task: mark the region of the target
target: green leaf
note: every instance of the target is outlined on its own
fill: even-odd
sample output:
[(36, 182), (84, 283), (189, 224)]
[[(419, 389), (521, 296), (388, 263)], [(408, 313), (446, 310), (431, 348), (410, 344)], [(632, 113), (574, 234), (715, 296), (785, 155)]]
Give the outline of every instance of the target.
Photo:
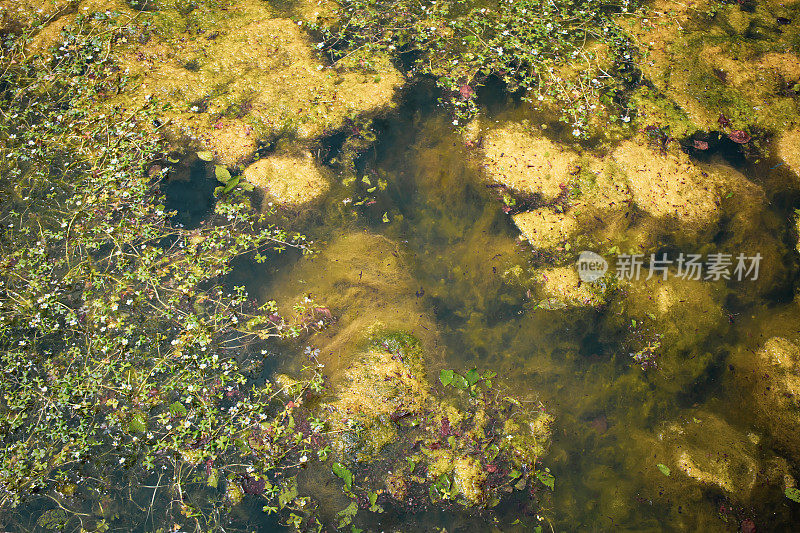
[(170, 412), (173, 416), (183, 416), (187, 414), (187, 411), (184, 405), (180, 402), (176, 401), (168, 407)]
[(510, 478), (513, 479), (519, 478), (523, 474), (520, 471), (515, 469), (510, 472), (509, 475)]
[(491, 444), (486, 450), (486, 455), (488, 460), (493, 462), (495, 458), (496, 458), (500, 451), (499, 447), (495, 444)]
[(222, 183), (227, 184), (230, 179), (231, 179), (231, 175), (227, 168), (223, 165), (216, 165), (215, 170), (215, 175), (217, 180)]
[(217, 488), (219, 479), (219, 474), (217, 469), (213, 468), (208, 476), (207, 483), (208, 486), (213, 488)]
[(800, 489), (792, 487), (787, 487), (785, 490), (785, 496), (789, 499), (795, 502), (800, 503)]
[(540, 482), (541, 482), (552, 490), (554, 490), (555, 477), (546, 471), (539, 471), (536, 475)]
[(454, 375), (454, 370), (447, 370), (441, 370), (439, 378), (441, 383), (445, 386), (451, 385)]
[(352, 488), (353, 480), (353, 475), (351, 471), (346, 467), (340, 463), (337, 462), (332, 465), (332, 469), (334, 474), (345, 482), (345, 484), (348, 490)]
[(663, 464), (660, 463), (656, 465), (659, 470), (666, 476), (670, 476), (671, 472), (670, 468)]
[(240, 181), (240, 177), (236, 177), (229, 180), (222, 192), (223, 194), (227, 194), (229, 192), (238, 185)]
[(207, 162), (212, 161), (213, 157), (213, 153), (209, 151), (198, 151), (197, 154), (198, 158), (202, 160)]
[(470, 387), (474, 386), (480, 379), (477, 369), (473, 368), (467, 372), (464, 376)]
[(340, 519), (338, 527), (341, 528), (351, 524), (353, 519), (358, 511), (358, 506), (356, 502), (351, 502), (346, 508), (336, 514), (340, 517)]
[(147, 426), (145, 417), (141, 414), (135, 414), (132, 418), (129, 424), (129, 429), (133, 432), (143, 433), (147, 430)]
[(278, 497), (278, 501), (280, 508), (284, 508), (295, 499), (298, 495), (298, 491), (296, 483), (292, 483), (291, 485), (285, 487), (281, 492)]
[(384, 513), (384, 508), (376, 503), (378, 494), (375, 492), (370, 492), (368, 495), (370, 506), (369, 511), (377, 513)]
[(469, 388), (469, 384), (467, 380), (462, 376), (460, 374), (454, 373), (452, 383), (455, 387), (462, 390), (466, 390)]

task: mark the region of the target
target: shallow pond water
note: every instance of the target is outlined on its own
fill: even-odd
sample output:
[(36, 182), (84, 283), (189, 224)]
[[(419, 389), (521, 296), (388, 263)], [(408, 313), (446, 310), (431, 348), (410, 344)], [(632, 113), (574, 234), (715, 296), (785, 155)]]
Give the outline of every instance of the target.
[[(624, 291), (602, 308), (547, 309), (536, 306), (531, 288), (514, 281), (511, 271), (536, 267), (544, 260), (519, 240), (517, 231), (492, 189), (481, 178), (480, 163), (435, 105), (435, 98), (424, 87), (410, 90), (397, 114), (377, 123), (378, 143), (359, 159), (359, 175), (385, 179), (388, 185), (372, 205), (351, 207), (349, 187), (334, 187), (320, 207), (303, 214), (303, 230), (317, 241), (318, 257), (309, 260), (287, 255), (268, 266), (241, 263), (233, 278), (264, 298), (289, 299), (303, 293), (332, 308), (340, 322), (309, 341), (324, 348), (318, 357), (333, 377), (347, 365), (348, 332), (374, 319), (413, 331), (428, 347), (431, 380), (441, 368), (495, 370), (504, 387), (528, 401), (541, 401), (556, 418), (552, 448), (542, 461), (556, 476), (555, 490), (546, 508), (532, 510), (517, 501), (505, 513), (542, 513), (555, 531), (737, 531), (744, 520), (752, 520), (761, 531), (792, 531), (800, 514), (774, 482), (772, 470), (791, 472), (780, 449), (752, 414), (735, 354), (755, 350), (768, 336), (765, 324), (797, 330), (795, 309), (790, 305), (796, 269), (780, 279), (768, 297), (732, 299), (730, 288), (709, 287), (710, 299), (719, 303), (719, 320), (695, 323), (697, 308), (679, 309), (668, 327), (696, 329), (683, 337), (680, 354), (660, 367), (643, 369), (632, 360), (632, 339), (648, 330), (629, 325)], [(661, 469), (673, 455), (723, 462), (728, 492), (713, 483), (699, 483)], [(748, 166), (731, 150), (727, 161), (769, 190), (777, 182), (784, 193), (773, 199), (768, 217), (779, 219), (797, 203), (796, 191), (787, 193), (780, 176), (769, 174), (770, 165)], [(419, 516), (395, 516), (374, 527), (431, 528), (450, 524), (454, 516), (434, 514)], [(294, 370), (308, 361), (300, 346), (276, 347), (277, 367)], [(483, 530), (491, 525), (467, 519), (455, 530)], [(510, 102), (495, 106), (507, 113), (526, 113)]]

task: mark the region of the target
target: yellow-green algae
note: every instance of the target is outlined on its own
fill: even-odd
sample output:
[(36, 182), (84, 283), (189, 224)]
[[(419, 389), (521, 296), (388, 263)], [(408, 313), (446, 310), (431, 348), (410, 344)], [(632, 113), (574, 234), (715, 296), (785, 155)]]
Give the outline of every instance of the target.
[(800, 109), (793, 85), (800, 81), (800, 55), (796, 45), (797, 33), (796, 25), (781, 26), (777, 17), (796, 18), (800, 3), (771, 1), (754, 3), (752, 9), (744, 9), (738, 4), (723, 4), (710, 0), (687, 2), (658, 0), (642, 15), (630, 18), (627, 27), (634, 37), (643, 59), (639, 64), (643, 74), (656, 90), (640, 89), (634, 100), (639, 108), (644, 123), (669, 126), (672, 134), (680, 137), (701, 130), (709, 131), (722, 129), (718, 121), (721, 114), (730, 119), (732, 129), (746, 129), (753, 126), (773, 132), (782, 132), (795, 126), (800, 118)]
[[(796, 438), (800, 427), (800, 340), (796, 337), (796, 328), (781, 328), (787, 336), (775, 336), (767, 338), (763, 344), (755, 350), (741, 349), (735, 360), (740, 369), (740, 377), (746, 390), (750, 391), (752, 398), (752, 405), (759, 419), (770, 431), (771, 436), (779, 442), (791, 455), (795, 459), (800, 458), (800, 444)], [(796, 312), (796, 306), (791, 310)]]
[(315, 200), (329, 189), (329, 179), (326, 179), (326, 173), (314, 160), (312, 155), (308, 150), (298, 154), (275, 154), (259, 159), (245, 168), (243, 176), (249, 182), (261, 190), (271, 199), (283, 205), (299, 205)]
[(776, 155), (794, 174), (797, 178), (797, 183), (800, 183), (800, 128), (796, 128), (789, 131), (785, 131), (777, 138), (775, 150)]
[(334, 235), (328, 243), (317, 243), (318, 253), (305, 257), (284, 275), (284, 279), (278, 283), (279, 291), (263, 295), (278, 300), (280, 308), (287, 310), (309, 298), (327, 306), (338, 319), (336, 324), (316, 334), (311, 339), (320, 350), (319, 358), (333, 374), (337, 374), (347, 367), (366, 331), (377, 323), (388, 329), (408, 331), (420, 340), (430, 357), (438, 356), (435, 322), (415, 293), (418, 289), (412, 277), (407, 254), (398, 244), (383, 236), (364, 231)]
[(248, 163), (260, 142), (287, 135), (301, 142), (309, 141), (341, 126), (347, 117), (364, 112), (371, 112), (391, 106), (396, 89), (403, 79), (385, 57), (354, 55), (332, 66), (316, 56), (301, 24), (280, 15), (266, 2), (252, 1), (220, 1), (210, 5), (201, 4), (187, 14), (169, 3), (162, 3), (162, 8), (152, 14), (154, 30), (145, 44), (135, 43), (120, 58), (122, 65), (136, 82), (119, 101), (130, 106), (140, 105), (149, 97), (172, 106), (163, 113), (173, 134), (211, 148), (224, 165)]

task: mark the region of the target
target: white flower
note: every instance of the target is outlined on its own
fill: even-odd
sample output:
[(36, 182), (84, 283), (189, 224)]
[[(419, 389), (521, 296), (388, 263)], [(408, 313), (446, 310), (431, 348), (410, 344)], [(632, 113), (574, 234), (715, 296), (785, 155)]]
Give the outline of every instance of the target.
[(574, 132), (572, 132), (575, 137), (579, 137), (581, 134), (581, 133), (580, 129), (577, 128), (572, 131)]

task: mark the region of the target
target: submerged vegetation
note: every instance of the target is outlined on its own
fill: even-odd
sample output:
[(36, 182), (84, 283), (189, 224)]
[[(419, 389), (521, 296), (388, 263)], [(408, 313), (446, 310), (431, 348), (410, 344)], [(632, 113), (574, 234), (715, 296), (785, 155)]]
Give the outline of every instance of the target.
[[(29, 0), (0, 2), (0, 527), (12, 530), (245, 530), (282, 525), (301, 531), (412, 529), (439, 523), (531, 531), (620, 528), (755, 531), (754, 518), (767, 516), (779, 528), (797, 516), (799, 349), (796, 294), (800, 226), (798, 4), (705, 1), (692, 7), (661, 0), (649, 5), (613, 0), (391, 0), (269, 2), (265, 0)], [(581, 249), (594, 250), (602, 262), (623, 254), (761, 254), (760, 277), (745, 284), (729, 277), (678, 279), (675, 266), (656, 272), (642, 263), (642, 280), (606, 274), (587, 282), (573, 264)], [(201, 198), (208, 206), (190, 204), (191, 217), (167, 208)]]

